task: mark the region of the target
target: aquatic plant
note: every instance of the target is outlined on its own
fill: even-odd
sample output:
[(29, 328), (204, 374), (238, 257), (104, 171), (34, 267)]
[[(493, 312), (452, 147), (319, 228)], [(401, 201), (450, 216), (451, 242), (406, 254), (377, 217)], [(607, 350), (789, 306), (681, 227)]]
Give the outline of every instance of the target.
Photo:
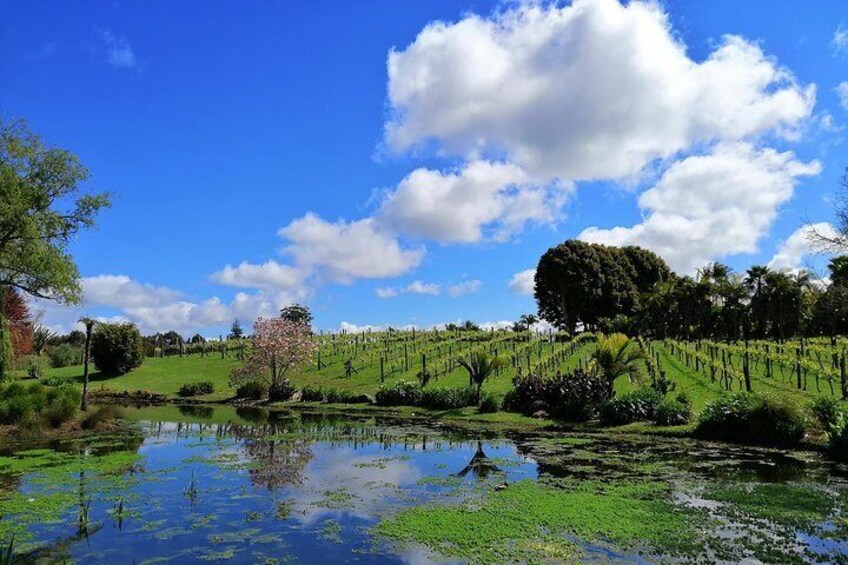
[(14, 565), (17, 560), (14, 550), (15, 537), (13, 533), (8, 545), (3, 551), (0, 551), (0, 565)]

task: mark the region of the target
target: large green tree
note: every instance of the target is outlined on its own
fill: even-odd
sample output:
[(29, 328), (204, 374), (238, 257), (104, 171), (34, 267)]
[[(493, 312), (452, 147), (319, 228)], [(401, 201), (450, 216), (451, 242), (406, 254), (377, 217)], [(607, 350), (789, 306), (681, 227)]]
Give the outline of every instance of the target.
[(612, 319), (619, 315), (630, 315), (638, 301), (638, 292), (633, 280), (635, 269), (619, 249), (575, 240), (568, 240), (548, 250), (541, 258), (537, 266), (535, 277), (535, 296), (541, 317), (561, 329), (574, 334), (579, 324), (588, 329), (595, 329), (603, 318)]
[(109, 204), (109, 195), (83, 193), (82, 184), (89, 178), (89, 173), (76, 156), (63, 149), (47, 146), (21, 122), (0, 123), (0, 286), (16, 288), (32, 296), (76, 304), (82, 298), (78, 269), (67, 249), (68, 244), (79, 231), (93, 226), (98, 211)]
[[(78, 304), (82, 296), (77, 266), (67, 249), (70, 240), (82, 229), (92, 227), (98, 210), (110, 204), (108, 194), (85, 194), (81, 187), (90, 175), (74, 155), (64, 149), (48, 147), (21, 122), (0, 122), (0, 292), (18, 290), (31, 296)], [(0, 345), (0, 379), (9, 366), (11, 358), (8, 349)], [(2, 320), (0, 327), (8, 327), (8, 323)]]

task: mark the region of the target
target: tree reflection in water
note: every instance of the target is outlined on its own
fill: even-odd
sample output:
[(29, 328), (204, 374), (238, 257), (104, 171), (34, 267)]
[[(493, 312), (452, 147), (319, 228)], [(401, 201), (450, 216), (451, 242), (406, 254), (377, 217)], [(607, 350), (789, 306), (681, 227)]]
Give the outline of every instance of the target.
[(502, 473), (502, 470), (498, 468), (490, 458), (484, 453), (482, 441), (478, 439), (477, 444), (477, 448), (469, 463), (460, 471), (455, 476), (462, 478), (470, 474), (477, 479), (485, 479), (490, 475), (494, 473)]

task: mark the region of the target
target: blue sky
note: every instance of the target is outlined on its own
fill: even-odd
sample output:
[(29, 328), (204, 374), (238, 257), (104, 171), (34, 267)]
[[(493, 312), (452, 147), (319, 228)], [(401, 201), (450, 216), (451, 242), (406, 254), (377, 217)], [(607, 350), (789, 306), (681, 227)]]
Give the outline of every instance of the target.
[(236, 316), (246, 323), (294, 299), (311, 305), (320, 329), (349, 325), (429, 325), (460, 319), (507, 321), (535, 308), (522, 282), (545, 249), (571, 237), (616, 244), (638, 244), (658, 250), (682, 273), (715, 258), (741, 270), (756, 262), (791, 269), (822, 262), (810, 257), (799, 227), (833, 218), (829, 199), (846, 164), (845, 126), (848, 121), (848, 10), (842, 1), (795, 2), (669, 1), (658, 3), (584, 0), (556, 5), (479, 2), (333, 2), (181, 3), (101, 2), (59, 3), (4, 2), (0, 28), (0, 112), (6, 119), (23, 118), (50, 143), (75, 151), (92, 172), (89, 189), (111, 191), (115, 200), (94, 231), (83, 234), (71, 246), (85, 280), (86, 301), (82, 309), (42, 305), (45, 323), (66, 331), (81, 312), (138, 322), (146, 332), (169, 329), (217, 335)]

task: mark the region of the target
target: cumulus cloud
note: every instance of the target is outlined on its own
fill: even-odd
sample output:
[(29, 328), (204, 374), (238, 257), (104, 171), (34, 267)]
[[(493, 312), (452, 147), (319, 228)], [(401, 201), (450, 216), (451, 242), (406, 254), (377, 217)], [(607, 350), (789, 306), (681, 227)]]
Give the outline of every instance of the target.
[(842, 24), (840, 24), (835, 31), (831, 41), (831, 46), (835, 55), (842, 55), (848, 52), (848, 29)]
[(457, 297), (469, 294), (473, 294), (479, 292), (483, 285), (482, 281), (475, 279), (473, 280), (465, 281), (448, 286), (447, 291), (450, 296)]
[(260, 316), (276, 315), (280, 308), (291, 303), (301, 296), (286, 291), (274, 290), (263, 290), (252, 294), (240, 292), (228, 303), (215, 296), (201, 301), (188, 300), (182, 293), (169, 288), (140, 283), (124, 275), (101, 275), (82, 278), (83, 304), (79, 307), (67, 307), (46, 300), (33, 301), (33, 310), (41, 315), (43, 323), (55, 331), (66, 332), (77, 327), (79, 318), (105, 308), (116, 310), (116, 315), (93, 315), (97, 319), (104, 321), (136, 322), (144, 333), (151, 333), (173, 329), (185, 333), (192, 332), (202, 328), (226, 326), (235, 318), (252, 321)]
[(527, 269), (514, 274), (509, 283), (509, 289), (514, 293), (533, 296), (535, 283), (534, 279), (536, 270), (532, 267), (531, 269)]
[(404, 292), (414, 294), (437, 295), (441, 293), (441, 285), (433, 283), (427, 283), (417, 280), (409, 284), (404, 290)]
[(326, 221), (314, 214), (309, 213), (279, 230), (279, 235), (290, 241), (284, 251), (291, 255), (298, 266), (323, 275), (335, 282), (348, 283), (361, 278), (386, 278), (400, 275), (419, 265), (425, 254), (424, 248), (404, 248), (394, 236), (385, 232), (370, 218), (348, 223), (344, 221), (334, 223)]
[(224, 285), (243, 288), (268, 289), (295, 289), (303, 286), (305, 273), (301, 270), (288, 265), (280, 264), (273, 260), (269, 260), (262, 264), (252, 264), (244, 261), (236, 267), (228, 266), (211, 276), (212, 280)]
[(181, 293), (172, 289), (139, 283), (124, 275), (100, 275), (91, 277), (85, 277), (81, 279), (85, 303), (117, 308), (148, 307), (155, 307), (174, 302), (180, 298)]
[(396, 297), (399, 293), (397, 289), (392, 287), (376, 287), (375, 290), (375, 295), (380, 298), (387, 299)]
[(396, 232), (442, 242), (474, 243), (483, 240), (485, 227), (495, 239), (503, 239), (523, 228), (524, 224), (530, 221), (549, 223), (557, 219), (568, 190), (555, 185), (545, 187), (532, 184), (524, 170), (512, 164), (483, 161), (472, 161), (456, 171), (443, 172), (424, 168), (417, 169), (404, 178), (383, 202), (379, 214), (380, 222)]
[(813, 236), (817, 235), (832, 239), (836, 239), (840, 236), (830, 223), (823, 222), (801, 227), (794, 232), (785, 240), (781, 244), (777, 252), (767, 265), (770, 269), (780, 271), (796, 272), (801, 269), (803, 260), (810, 255), (828, 252), (828, 247), (815, 240)]
[(420, 146), (435, 146), (439, 151), (472, 159), (488, 154), (500, 155), (537, 178), (576, 180), (618, 179), (639, 173), (652, 160), (670, 157), (700, 142), (740, 139), (775, 130), (790, 134), (811, 114), (815, 99), (815, 85), (801, 85), (756, 44), (736, 36), (725, 36), (703, 62), (690, 59), (658, 3), (635, 0), (623, 5), (616, 0), (578, 0), (565, 6), (525, 2), (485, 18), (472, 14), (455, 23), (438, 22), (427, 25), (407, 48), (390, 52), (388, 60), (390, 117), (384, 128), (387, 146), (397, 152)]
[(120, 69), (134, 69), (138, 68), (138, 62), (134, 52), (126, 37), (115, 34), (109, 29), (100, 31), (101, 38), (106, 48), (107, 61), (113, 68)]
[(800, 177), (818, 174), (821, 166), (817, 161), (806, 163), (799, 161), (791, 151), (781, 153), (771, 149), (759, 149), (747, 143), (740, 142), (719, 145), (710, 154), (687, 157), (673, 164), (662, 176), (657, 184), (642, 194), (638, 202), (646, 217), (642, 222), (631, 227), (616, 227), (611, 229), (589, 228), (579, 235), (579, 239), (613, 245), (640, 245), (656, 252), (666, 259), (673, 268), (682, 272), (691, 272), (710, 260), (731, 254), (755, 252), (759, 241), (770, 227), (781, 205), (791, 198)]
[(843, 109), (848, 110), (848, 81), (843, 81), (834, 89), (839, 99), (840, 104)]

